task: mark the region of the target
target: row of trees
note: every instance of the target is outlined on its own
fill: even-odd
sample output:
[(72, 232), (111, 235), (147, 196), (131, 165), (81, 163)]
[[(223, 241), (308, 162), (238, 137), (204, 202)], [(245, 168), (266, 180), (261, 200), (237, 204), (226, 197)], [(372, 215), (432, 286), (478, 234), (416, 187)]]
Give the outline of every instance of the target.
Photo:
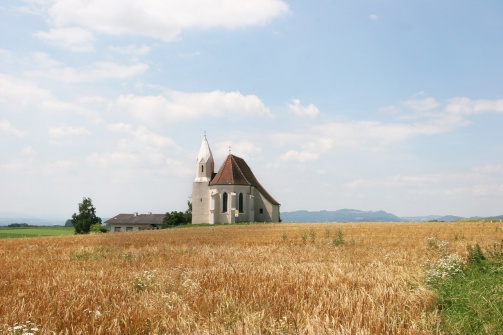
[(188, 209), (184, 212), (173, 211), (169, 213), (166, 213), (166, 214), (163, 220), (163, 228), (167, 228), (186, 224), (190, 224), (192, 221), (192, 205), (191, 200), (187, 201)]
[[(93, 206), (91, 198), (85, 198), (84, 196), (82, 203), (79, 203), (79, 213), (74, 213), (71, 220), (68, 220), (66, 226), (70, 223), (74, 228), (76, 234), (86, 234), (92, 232), (108, 232), (107, 228), (103, 226), (101, 218), (96, 215), (96, 208)], [(192, 204), (190, 200), (187, 202), (188, 208), (185, 212), (172, 211), (166, 214), (163, 220), (163, 228), (167, 228), (191, 223), (192, 219)]]

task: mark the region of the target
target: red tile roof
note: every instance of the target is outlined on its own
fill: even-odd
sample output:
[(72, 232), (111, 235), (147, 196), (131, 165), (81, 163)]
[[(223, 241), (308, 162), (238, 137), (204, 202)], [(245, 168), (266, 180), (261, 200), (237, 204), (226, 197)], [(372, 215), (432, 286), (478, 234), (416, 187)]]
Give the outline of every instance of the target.
[(242, 158), (229, 154), (217, 173), (211, 181), (209, 185), (249, 185), (257, 188), (262, 195), (270, 202), (275, 205), (280, 205), (263, 187), (257, 180), (247, 163)]

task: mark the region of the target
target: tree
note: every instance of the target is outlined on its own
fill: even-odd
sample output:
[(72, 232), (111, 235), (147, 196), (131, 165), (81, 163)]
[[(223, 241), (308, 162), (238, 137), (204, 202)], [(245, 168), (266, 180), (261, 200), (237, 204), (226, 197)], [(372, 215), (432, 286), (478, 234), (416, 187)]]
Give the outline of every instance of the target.
[(96, 216), (96, 210), (92, 203), (92, 199), (84, 197), (82, 203), (79, 203), (79, 214), (74, 213), (72, 216), (72, 224), (75, 229), (75, 234), (86, 234), (90, 232), (90, 227), (95, 224), (101, 224), (102, 222), (101, 218)]
[(167, 228), (180, 225), (188, 224), (192, 222), (192, 204), (190, 200), (187, 202), (188, 208), (185, 212), (183, 212), (173, 211), (169, 213), (167, 212), (163, 220), (163, 228)]
[(187, 224), (192, 222), (192, 203), (189, 199), (187, 202), (188, 208), (185, 212), (184, 214), (186, 219), (186, 222)]
[(172, 212), (166, 214), (163, 220), (163, 228), (166, 228), (180, 225), (185, 224), (187, 224), (185, 213), (176, 211), (172, 211)]

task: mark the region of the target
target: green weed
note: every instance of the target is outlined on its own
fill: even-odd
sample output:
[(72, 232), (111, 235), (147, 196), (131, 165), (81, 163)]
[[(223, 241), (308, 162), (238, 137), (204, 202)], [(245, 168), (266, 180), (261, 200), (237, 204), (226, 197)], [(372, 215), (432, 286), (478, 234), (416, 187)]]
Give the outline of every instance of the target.
[(337, 231), (337, 237), (333, 239), (333, 245), (338, 246), (344, 245), (345, 243), (344, 236), (342, 230), (339, 228)]

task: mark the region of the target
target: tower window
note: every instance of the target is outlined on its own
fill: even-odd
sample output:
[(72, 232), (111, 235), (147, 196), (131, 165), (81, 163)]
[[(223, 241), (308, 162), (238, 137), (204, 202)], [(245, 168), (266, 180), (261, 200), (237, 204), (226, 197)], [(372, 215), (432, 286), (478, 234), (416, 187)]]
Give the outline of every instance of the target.
[(228, 196), (227, 192), (224, 192), (222, 196), (222, 213), (227, 213), (228, 209)]
[(260, 208), (259, 211), (260, 214), (263, 214), (263, 208)]
[(204, 172), (204, 165), (201, 165), (201, 172)]

